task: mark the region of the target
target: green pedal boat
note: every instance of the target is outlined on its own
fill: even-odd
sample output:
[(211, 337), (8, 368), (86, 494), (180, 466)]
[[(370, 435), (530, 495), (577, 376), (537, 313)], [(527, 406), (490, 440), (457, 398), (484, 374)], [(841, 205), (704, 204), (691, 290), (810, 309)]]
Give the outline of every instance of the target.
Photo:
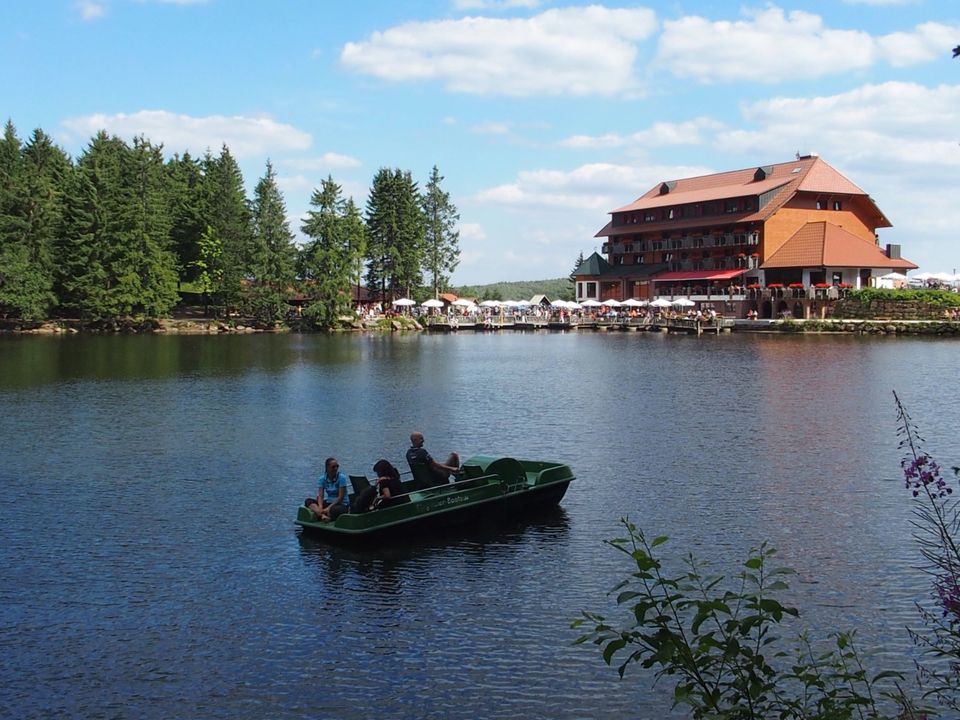
[[(313, 512), (301, 505), (295, 523), (315, 536), (333, 541), (357, 541), (393, 535), (404, 535), (457, 526), (490, 518), (529, 513), (554, 506), (563, 498), (569, 484), (575, 477), (570, 467), (561, 464), (493, 456), (473, 456), (464, 463), (455, 482), (428, 488), (429, 478), (415, 476), (403, 483), (404, 494), (397, 505), (361, 513), (347, 513), (330, 522), (319, 522)], [(366, 477), (351, 476), (355, 495), (370, 484)]]

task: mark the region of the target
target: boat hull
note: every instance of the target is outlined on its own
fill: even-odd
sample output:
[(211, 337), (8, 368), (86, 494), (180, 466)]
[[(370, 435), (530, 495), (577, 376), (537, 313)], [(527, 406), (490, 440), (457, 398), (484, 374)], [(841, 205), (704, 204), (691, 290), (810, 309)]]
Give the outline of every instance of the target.
[(475, 456), (464, 463), (464, 474), (456, 483), (410, 492), (408, 503), (366, 513), (340, 515), (334, 522), (318, 523), (312, 512), (303, 507), (299, 508), (296, 523), (313, 536), (332, 542), (358, 543), (381, 540), (385, 538), (441, 531), (500, 518), (531, 514), (558, 505), (574, 476), (569, 466), (554, 463), (518, 460), (503, 457)]

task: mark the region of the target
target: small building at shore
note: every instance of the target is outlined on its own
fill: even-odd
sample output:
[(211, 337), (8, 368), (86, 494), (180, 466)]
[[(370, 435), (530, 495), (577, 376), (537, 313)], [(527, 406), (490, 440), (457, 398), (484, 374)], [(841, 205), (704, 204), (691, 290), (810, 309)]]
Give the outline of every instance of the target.
[(763, 318), (789, 314), (799, 318), (828, 315), (829, 304), (849, 288), (869, 287), (873, 278), (918, 267), (900, 255), (900, 245), (881, 246), (878, 231), (892, 225), (868, 194), (816, 155), (805, 155), (788, 162), (696, 177), (662, 181), (632, 202), (612, 211), (610, 220), (594, 237), (603, 238), (602, 255), (593, 252), (574, 272), (577, 300), (652, 300), (658, 297), (685, 297), (729, 315), (743, 317), (753, 309)]

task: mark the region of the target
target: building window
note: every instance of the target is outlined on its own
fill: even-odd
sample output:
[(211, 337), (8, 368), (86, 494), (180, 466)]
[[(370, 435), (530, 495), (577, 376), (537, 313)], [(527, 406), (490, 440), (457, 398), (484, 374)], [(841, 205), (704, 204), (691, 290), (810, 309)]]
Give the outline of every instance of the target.
[(591, 298), (595, 299), (597, 296), (597, 282), (585, 282), (586, 292), (585, 297), (589, 299)]
[(824, 204), (819, 198), (816, 202), (816, 210), (820, 210), (824, 209)]
[(837, 200), (833, 201), (833, 210), (838, 211), (842, 210), (842, 205), (841, 201)]
[(738, 212), (739, 208), (738, 202), (735, 200), (728, 200), (725, 205), (725, 212), (729, 214), (730, 213), (734, 213)]
[(652, 249), (655, 251), (659, 251), (663, 249), (663, 242), (659, 240), (654, 240), (656, 241), (652, 241)]
[(671, 241), (671, 248), (676, 250), (681, 249), (682, 245), (682, 239), (674, 239), (672, 240)]
[(698, 236), (693, 238), (693, 247), (698, 248), (702, 248), (704, 245), (704, 240), (702, 236)]
[(652, 211), (647, 211), (644, 215), (644, 222), (654, 222), (656, 219), (655, 213)]

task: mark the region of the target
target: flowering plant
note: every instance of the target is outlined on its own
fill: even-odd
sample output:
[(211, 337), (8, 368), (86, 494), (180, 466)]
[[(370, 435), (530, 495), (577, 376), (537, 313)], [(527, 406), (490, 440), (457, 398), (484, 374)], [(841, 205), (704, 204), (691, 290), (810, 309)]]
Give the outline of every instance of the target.
[(760, 284), (756, 283), (746, 285), (747, 289), (755, 290), (761, 288)]
[(850, 283), (841, 282), (838, 286), (839, 288), (848, 289), (852, 288), (854, 286)]
[[(896, 393), (893, 393), (897, 410), (899, 445), (904, 454), (901, 463), (906, 488), (916, 500), (914, 506), (914, 535), (924, 561), (924, 568), (932, 577), (932, 607), (917, 603), (924, 628), (910, 631), (910, 636), (928, 662), (917, 661), (919, 678), (925, 687), (924, 697), (932, 697), (953, 710), (960, 710), (960, 549), (957, 544), (957, 537), (960, 532), (960, 507), (953, 497), (953, 489), (944, 478), (940, 467), (924, 449), (925, 442)], [(956, 475), (960, 468), (953, 467)]]
[(773, 282), (775, 283), (768, 283), (767, 287), (773, 289), (781, 289), (784, 287), (782, 283)]
[(800, 289), (804, 288), (804, 287), (803, 283), (797, 282), (793, 282), (788, 285), (789, 288), (796, 289)]
[(819, 282), (814, 284), (814, 286), (819, 289), (825, 289), (830, 287), (829, 283), (823, 282)]

